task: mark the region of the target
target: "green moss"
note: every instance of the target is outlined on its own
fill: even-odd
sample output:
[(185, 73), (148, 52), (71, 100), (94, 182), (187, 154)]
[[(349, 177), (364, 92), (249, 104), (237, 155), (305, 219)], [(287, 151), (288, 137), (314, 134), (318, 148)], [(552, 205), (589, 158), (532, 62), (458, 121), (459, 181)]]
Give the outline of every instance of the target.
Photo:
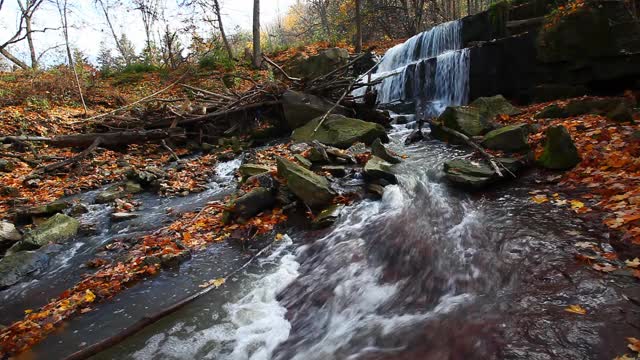
[(507, 32), (507, 23), (509, 20), (509, 12), (511, 4), (509, 0), (506, 0), (495, 3), (490, 6), (488, 10), (489, 18), (493, 31), (496, 36), (506, 36)]

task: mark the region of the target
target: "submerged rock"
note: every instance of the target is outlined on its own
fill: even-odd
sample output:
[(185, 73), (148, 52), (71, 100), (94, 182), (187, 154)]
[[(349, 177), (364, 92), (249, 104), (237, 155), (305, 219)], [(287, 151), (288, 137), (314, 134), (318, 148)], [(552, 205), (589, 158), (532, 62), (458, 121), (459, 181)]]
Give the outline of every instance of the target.
[(318, 130), (314, 132), (322, 117), (315, 118), (304, 126), (296, 129), (292, 135), (292, 139), (299, 142), (308, 142), (316, 140), (323, 144), (345, 149), (357, 142), (362, 142), (368, 145), (372, 143), (376, 139), (388, 140), (384, 127), (378, 124), (368, 122), (339, 115), (332, 114), (327, 117)]
[(382, 143), (380, 139), (376, 139), (371, 146), (371, 151), (373, 155), (378, 157), (392, 164), (397, 164), (402, 162), (402, 159), (387, 149)]
[(112, 214), (111, 215), (111, 220), (114, 222), (120, 222), (134, 219), (138, 217), (139, 217), (139, 215), (134, 213), (121, 212), (117, 212)]
[(481, 97), (472, 102), (469, 106), (477, 108), (481, 110), (488, 119), (494, 119), (498, 115), (502, 114), (509, 115), (516, 115), (522, 113), (522, 111), (515, 107), (501, 95), (497, 95), (492, 97)]
[(366, 164), (364, 168), (364, 175), (371, 179), (381, 179), (387, 181), (392, 184), (397, 184), (398, 182), (396, 176), (391, 168), (392, 166), (391, 164), (376, 156), (372, 156), (370, 160)]
[(330, 183), (326, 178), (315, 173), (301, 166), (281, 157), (277, 157), (278, 174), (286, 180), (288, 189), (309, 206), (314, 207), (319, 207), (330, 204), (335, 195), (334, 191), (330, 188)]
[(41, 252), (26, 251), (8, 255), (2, 259), (0, 259), (0, 291), (20, 282), (26, 277), (37, 273), (46, 269), (49, 263), (49, 258), (45, 253)]
[(546, 136), (543, 153), (537, 161), (538, 164), (544, 168), (556, 170), (564, 170), (571, 169), (581, 161), (581, 159), (570, 135), (564, 126), (553, 126), (548, 128), (545, 134)]
[(482, 143), (486, 147), (493, 150), (499, 150), (509, 152), (517, 152), (529, 149), (528, 139), (529, 127), (527, 124), (519, 124), (515, 125), (509, 125), (492, 131), (486, 134)]
[(22, 241), (19, 242), (9, 249), (10, 252), (14, 252), (26, 250), (32, 250), (37, 249), (49, 243), (66, 241), (77, 234), (80, 224), (77, 220), (69, 216), (62, 214), (57, 214), (52, 217), (32, 230), (26, 233)]
[[(282, 99), (284, 113), (285, 119), (290, 129), (294, 129), (303, 126), (313, 119), (322, 116), (332, 109), (334, 104), (322, 98), (309, 94), (289, 90), (283, 94)], [(347, 110), (340, 106), (334, 109), (332, 113), (337, 114), (348, 114)]]
[(232, 212), (235, 218), (240, 219), (247, 220), (260, 213), (273, 207), (276, 203), (276, 199), (273, 191), (262, 187), (258, 187), (236, 200)]

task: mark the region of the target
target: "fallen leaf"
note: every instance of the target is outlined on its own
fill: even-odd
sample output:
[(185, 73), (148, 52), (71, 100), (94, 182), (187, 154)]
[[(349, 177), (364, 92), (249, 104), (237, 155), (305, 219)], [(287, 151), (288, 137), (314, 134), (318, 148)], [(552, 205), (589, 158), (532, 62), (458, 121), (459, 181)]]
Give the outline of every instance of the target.
[(284, 237), (284, 235), (280, 233), (278, 233), (277, 235), (276, 233), (275, 240), (276, 241), (281, 241)]
[(631, 260), (625, 260), (625, 263), (627, 267), (636, 268), (640, 266), (640, 259), (636, 257), (636, 258), (630, 261)]
[(630, 349), (633, 351), (638, 352), (640, 352), (640, 340), (636, 338), (632, 337), (628, 337), (627, 340), (629, 342), (628, 347)]
[(583, 208), (584, 207), (584, 203), (580, 201), (576, 200), (572, 200), (570, 201), (571, 205), (571, 208), (574, 210), (578, 210)]
[(217, 288), (223, 285), (226, 281), (224, 278), (217, 278), (219, 279), (215, 279), (211, 284)]
[(611, 272), (617, 270), (617, 268), (616, 267), (609, 264), (599, 264), (597, 263), (592, 265), (592, 268), (598, 271), (605, 272)]
[(84, 296), (84, 301), (90, 303), (94, 301), (96, 297), (94, 293), (91, 290), (87, 289)]
[(28, 315), (29, 314), (33, 313), (33, 310), (32, 309), (28, 309), (23, 312)]
[(548, 197), (545, 195), (536, 195), (532, 197), (531, 196), (531, 200), (536, 203), (539, 204), (541, 204), (549, 201)]
[(585, 315), (587, 313), (586, 309), (585, 309), (579, 305), (570, 305), (569, 307), (565, 308), (565, 311), (581, 315)]

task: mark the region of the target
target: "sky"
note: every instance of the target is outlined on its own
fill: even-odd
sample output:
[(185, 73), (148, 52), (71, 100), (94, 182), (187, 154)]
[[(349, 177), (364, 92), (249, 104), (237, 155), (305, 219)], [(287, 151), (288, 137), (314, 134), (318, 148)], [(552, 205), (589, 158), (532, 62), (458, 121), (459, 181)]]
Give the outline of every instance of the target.
[[(102, 14), (93, 6), (93, 0), (68, 0), (72, 9), (69, 22), (75, 26), (70, 31), (71, 42), (89, 56), (90, 60), (94, 61), (98, 53), (101, 41), (105, 41), (109, 46), (114, 47), (112, 37)], [(232, 33), (237, 26), (246, 31), (251, 29), (253, 9), (253, 0), (221, 0), (224, 27), (227, 33)], [(122, 11), (114, 14), (112, 20), (118, 34), (125, 33), (139, 51), (144, 47), (145, 37), (143, 25), (138, 13)], [(261, 20), (262, 24), (274, 23), (279, 16), (283, 16), (287, 11), (297, 0), (261, 0)], [(4, 42), (15, 30), (17, 19), (17, 0), (5, 0), (5, 4), (0, 14), (0, 43)], [(57, 11), (52, 5), (48, 5), (37, 12), (34, 22), (34, 28), (59, 27), (59, 16)], [(59, 33), (53, 31), (42, 34), (38, 33), (34, 35), (34, 42), (37, 50), (42, 50), (62, 43), (63, 39)], [(168, 9), (167, 15), (178, 14), (177, 0), (166, 0)], [(27, 54), (24, 45), (15, 50), (21, 58)], [(169, 19), (174, 25), (180, 26), (176, 16)], [(52, 59), (53, 53), (47, 58)]]

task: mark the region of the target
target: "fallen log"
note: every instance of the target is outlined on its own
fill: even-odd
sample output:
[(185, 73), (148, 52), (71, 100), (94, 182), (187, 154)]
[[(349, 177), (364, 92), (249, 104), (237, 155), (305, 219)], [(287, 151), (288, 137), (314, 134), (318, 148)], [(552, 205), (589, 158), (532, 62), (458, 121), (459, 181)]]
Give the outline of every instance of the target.
[(134, 130), (105, 133), (98, 133), (67, 135), (62, 135), (54, 137), (30, 137), (26, 136), (10, 137), (3, 138), (4, 140), (13, 141), (31, 141), (44, 142), (54, 147), (89, 147), (99, 138), (101, 138), (100, 145), (105, 147), (144, 143), (163, 140), (169, 138), (177, 138), (184, 137), (185, 133), (184, 129), (178, 128), (172, 128), (168, 129), (140, 130)]
[[(236, 113), (244, 112), (244, 111), (256, 109), (262, 107), (280, 105), (282, 101), (277, 101), (268, 101), (240, 106), (230, 109), (217, 111), (209, 114), (191, 118), (179, 120), (177, 123), (177, 126), (186, 126), (193, 125), (204, 122), (216, 119), (217, 118)], [(170, 126), (173, 120), (162, 120), (157, 122), (150, 125), (149, 128), (155, 129), (160, 128), (164, 128)]]
[(101, 144), (103, 140), (102, 137), (97, 137), (91, 145), (86, 149), (81, 152), (77, 155), (68, 159), (52, 164), (43, 167), (36, 170), (36, 172), (44, 173), (53, 171), (64, 167), (70, 165), (74, 164), (84, 159), (93, 153), (97, 147)]

